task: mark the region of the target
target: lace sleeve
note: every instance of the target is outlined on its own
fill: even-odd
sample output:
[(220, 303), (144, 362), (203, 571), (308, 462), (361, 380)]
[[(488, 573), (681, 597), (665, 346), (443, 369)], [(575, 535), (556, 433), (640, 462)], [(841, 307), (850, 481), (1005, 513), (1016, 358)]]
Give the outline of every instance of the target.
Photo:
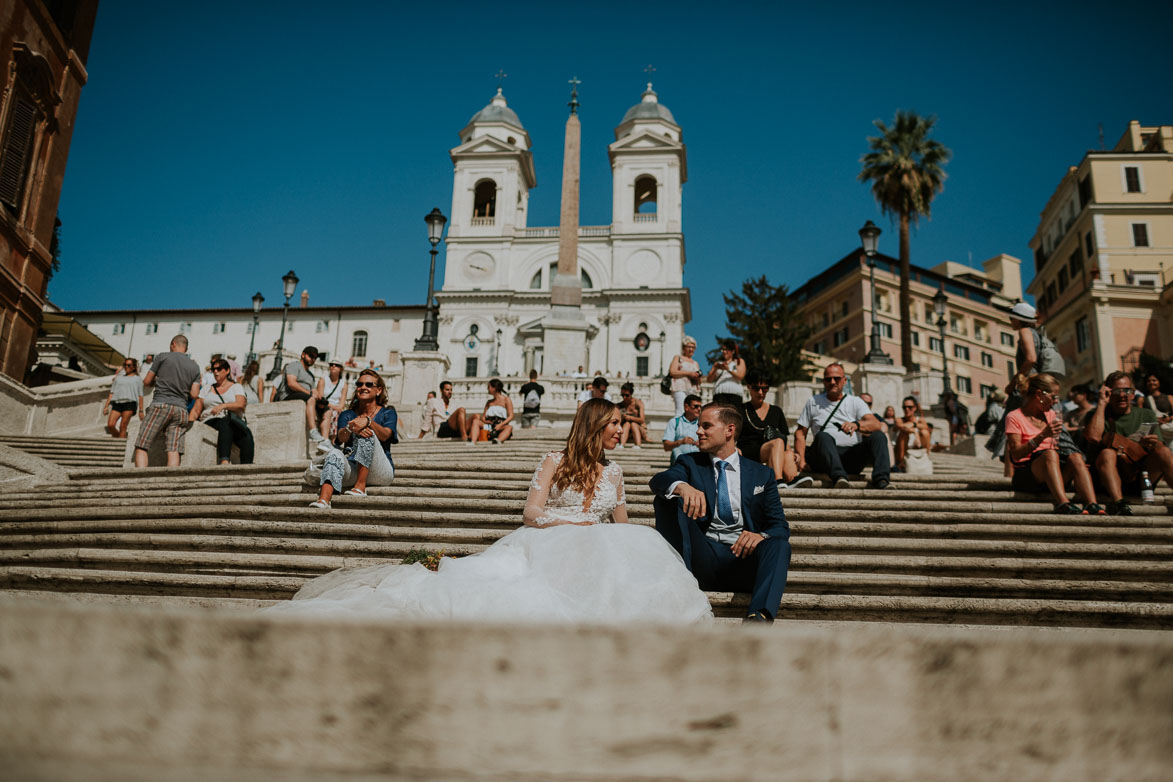
[(557, 522), (545, 516), (545, 507), (549, 496), (553, 475), (561, 456), (558, 452), (553, 452), (546, 455), (539, 467), (534, 472), (523, 513), (523, 521), (524, 525), (539, 527), (549, 526)]
[(616, 523), (628, 523), (624, 484), (622, 467), (617, 463), (612, 462), (613, 468), (609, 477), (614, 484), (617, 503), (611, 515), (612, 520)]

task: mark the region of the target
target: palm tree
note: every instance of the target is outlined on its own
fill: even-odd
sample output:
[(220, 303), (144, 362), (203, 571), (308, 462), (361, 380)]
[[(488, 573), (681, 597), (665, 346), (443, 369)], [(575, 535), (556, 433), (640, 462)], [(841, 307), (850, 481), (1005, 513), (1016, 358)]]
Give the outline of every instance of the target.
[(899, 222), (901, 362), (907, 370), (913, 369), (910, 312), (910, 255), (909, 238), (910, 226), (921, 217), (930, 218), (932, 199), (942, 190), (946, 175), (943, 168), (953, 153), (939, 142), (929, 138), (929, 134), (936, 121), (936, 116), (922, 117), (915, 112), (897, 111), (891, 129), (881, 119), (873, 122), (882, 135), (868, 138), (870, 151), (861, 157), (862, 169), (858, 177), (860, 182), (872, 182), (872, 191), (883, 212)]

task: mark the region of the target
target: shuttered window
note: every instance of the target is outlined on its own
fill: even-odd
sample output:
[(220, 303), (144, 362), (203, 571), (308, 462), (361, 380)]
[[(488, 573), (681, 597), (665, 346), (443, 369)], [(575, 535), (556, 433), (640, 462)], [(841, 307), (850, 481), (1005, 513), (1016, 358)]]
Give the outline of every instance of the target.
[(19, 212), (32, 156), (34, 139), (38, 114), (35, 104), (24, 95), (17, 92), (14, 96), (0, 151), (0, 202), (14, 214)]

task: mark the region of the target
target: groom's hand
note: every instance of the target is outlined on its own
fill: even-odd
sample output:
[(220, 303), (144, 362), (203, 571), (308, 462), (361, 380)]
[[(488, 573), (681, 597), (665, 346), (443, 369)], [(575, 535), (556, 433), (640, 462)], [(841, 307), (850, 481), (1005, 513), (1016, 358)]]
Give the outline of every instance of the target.
[(681, 498), (685, 514), (692, 519), (697, 519), (703, 517), (706, 513), (706, 502), (704, 492), (682, 482), (676, 489), (676, 494)]
[(732, 553), (739, 558), (744, 558), (750, 556), (759, 544), (764, 539), (762, 535), (747, 530), (743, 530), (738, 538), (731, 547)]

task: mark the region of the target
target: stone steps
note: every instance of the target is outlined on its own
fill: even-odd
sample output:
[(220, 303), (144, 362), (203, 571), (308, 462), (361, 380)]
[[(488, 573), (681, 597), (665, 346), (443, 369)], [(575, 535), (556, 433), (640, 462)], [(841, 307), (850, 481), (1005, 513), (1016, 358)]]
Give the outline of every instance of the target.
[[(241, 605), (286, 598), (308, 579), (338, 567), (399, 561), (411, 549), (443, 550), (450, 555), (474, 554), (517, 527), (536, 460), (559, 445), (554, 440), (528, 439), (495, 447), (411, 442), (395, 448), (396, 485), (372, 489), (370, 498), (337, 497), (332, 510), (309, 509), (312, 493), (300, 485), (304, 464), (138, 470), (91, 467), (71, 470), (68, 487), (24, 487), (0, 501), (0, 588), (37, 593), (87, 594)], [(1157, 506), (1135, 506), (1135, 517), (1054, 516), (1045, 497), (1012, 493), (997, 464), (977, 458), (935, 454), (936, 476), (894, 475), (891, 491), (866, 490), (859, 475), (850, 489), (832, 491), (826, 483), (780, 494), (792, 527), (793, 561), (782, 616), (795, 619), (1155, 628), (1173, 628), (1173, 495), (1162, 489)], [(648, 479), (667, 462), (663, 451), (626, 449), (615, 456), (625, 469), (629, 515), (634, 523), (653, 523)], [(715, 612), (727, 617), (743, 612), (745, 596), (711, 594)]]

